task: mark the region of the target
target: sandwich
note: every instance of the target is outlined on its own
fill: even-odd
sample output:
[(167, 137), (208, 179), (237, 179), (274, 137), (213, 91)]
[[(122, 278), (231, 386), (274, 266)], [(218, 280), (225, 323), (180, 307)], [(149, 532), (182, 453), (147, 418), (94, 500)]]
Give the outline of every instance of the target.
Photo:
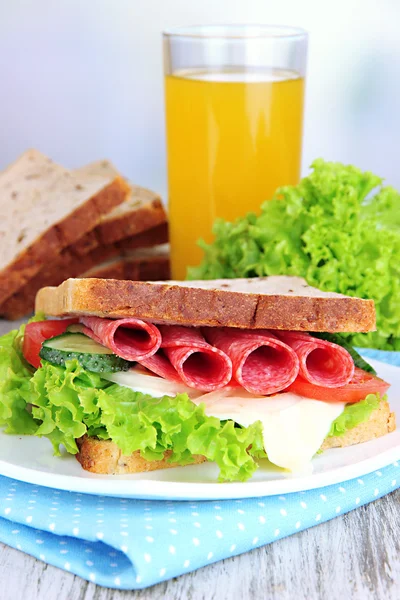
[(135, 473), (210, 461), (218, 464), (220, 481), (245, 481), (251, 477), (263, 458), (282, 469), (296, 473), (309, 470), (314, 456), (320, 452), (367, 441), (394, 431), (396, 421), (387, 400), (388, 383), (379, 378), (372, 367), (340, 335), (344, 332), (366, 332), (375, 328), (375, 313), (373, 301), (312, 289), (302, 278), (273, 276), (264, 278), (181, 282), (175, 281), (141, 282), (92, 278), (67, 280), (59, 286), (40, 289), (36, 298), (36, 315), (32, 322), (0, 339), (0, 422), (8, 433), (26, 433), (49, 438), (57, 455), (61, 446), (76, 457), (84, 469), (94, 473), (111, 474)]

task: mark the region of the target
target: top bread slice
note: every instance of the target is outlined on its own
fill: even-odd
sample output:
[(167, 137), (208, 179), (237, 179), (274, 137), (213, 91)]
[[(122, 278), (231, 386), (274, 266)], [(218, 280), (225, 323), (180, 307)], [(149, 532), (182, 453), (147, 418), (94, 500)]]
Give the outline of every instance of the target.
[(373, 301), (321, 291), (308, 285), (304, 279), (296, 277), (274, 276), (261, 278), (200, 281), (177, 281), (143, 282), (91, 278), (85, 279), (68, 279), (56, 288), (48, 287), (40, 289), (36, 297), (36, 311), (51, 316), (93, 315), (111, 318), (136, 317), (156, 323), (177, 324), (189, 326), (225, 326), (241, 328), (339, 332), (367, 332), (375, 329), (375, 310)]
[(102, 174), (87, 176), (63, 168), (41, 153), (35, 150), (29, 150), (0, 174), (0, 304), (40, 270), (43, 263), (66, 247), (74, 243), (99, 223), (102, 216), (123, 202), (129, 193), (129, 185), (118, 175), (107, 176)]

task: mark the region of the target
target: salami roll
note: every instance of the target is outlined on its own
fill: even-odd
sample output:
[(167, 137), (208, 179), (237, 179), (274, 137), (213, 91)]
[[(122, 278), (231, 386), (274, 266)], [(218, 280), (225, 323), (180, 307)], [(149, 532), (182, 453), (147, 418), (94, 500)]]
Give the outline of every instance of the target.
[(180, 381), (193, 388), (204, 391), (213, 391), (223, 387), (229, 383), (232, 377), (232, 364), (228, 356), (223, 352), (207, 343), (199, 329), (189, 327), (160, 325), (159, 329), (162, 337), (161, 350), (156, 354), (145, 360), (139, 361), (143, 366), (155, 373), (167, 379)]
[(233, 379), (251, 393), (259, 395), (270, 395), (285, 390), (297, 377), (299, 370), (299, 361), (295, 352), (288, 346), (268, 331), (253, 330), (243, 330), (231, 328), (203, 328), (203, 333), (206, 339), (214, 346), (226, 353), (232, 361), (233, 369)]
[(314, 337), (307, 333), (278, 331), (277, 334), (281, 340), (295, 351), (299, 359), (300, 365), (299, 375), (308, 382), (321, 387), (334, 388), (341, 387), (347, 384), (352, 378), (354, 374), (354, 362), (350, 354), (342, 347), (336, 344)]
[(116, 319), (116, 320), (97, 317), (81, 317), (80, 322), (85, 326), (84, 333), (99, 343), (109, 348), (117, 355), (126, 360), (139, 362), (144, 359), (156, 353), (161, 343), (161, 335), (156, 326), (135, 318)]

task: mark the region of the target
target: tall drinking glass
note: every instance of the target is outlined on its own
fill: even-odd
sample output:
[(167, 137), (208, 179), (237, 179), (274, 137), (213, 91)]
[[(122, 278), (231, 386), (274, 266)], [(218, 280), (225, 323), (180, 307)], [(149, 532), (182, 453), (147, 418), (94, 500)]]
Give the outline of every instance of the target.
[(304, 80), (306, 67), (307, 35), (304, 30), (277, 26), (205, 26), (182, 28), (163, 33), (164, 46), (169, 208), (172, 272), (173, 279), (185, 279), (187, 265), (197, 265), (203, 254), (196, 244), (199, 237), (211, 242), (213, 222), (218, 216), (229, 221), (250, 211), (258, 212), (263, 201), (270, 199), (278, 186), (297, 183), (300, 177), (303, 115)]

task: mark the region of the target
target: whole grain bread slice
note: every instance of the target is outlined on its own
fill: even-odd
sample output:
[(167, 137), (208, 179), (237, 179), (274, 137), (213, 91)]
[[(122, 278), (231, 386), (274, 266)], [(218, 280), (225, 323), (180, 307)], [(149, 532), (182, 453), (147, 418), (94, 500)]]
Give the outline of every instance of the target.
[(87, 232), (93, 229), (100, 221), (102, 216), (124, 201), (129, 193), (129, 185), (118, 175), (109, 176), (101, 175), (87, 177), (64, 168), (36, 150), (29, 150), (0, 174), (0, 305), (41, 269), (43, 263), (60, 252), (65, 247), (73, 244)]
[[(115, 443), (109, 440), (101, 440), (85, 436), (77, 440), (79, 451), (76, 457), (84, 469), (94, 473), (103, 474), (123, 474), (145, 472), (178, 466), (178, 464), (167, 462), (170, 452), (166, 452), (163, 461), (148, 461), (142, 458), (139, 451), (135, 452), (128, 456), (124, 455)], [(321, 449), (326, 450), (330, 448), (343, 447), (365, 442), (385, 435), (395, 430), (395, 414), (390, 412), (390, 408), (388, 402), (381, 402), (379, 408), (372, 412), (368, 420), (347, 431), (343, 436), (326, 437)], [(206, 461), (205, 457), (195, 455), (193, 464), (199, 464)]]
[[(116, 444), (109, 440), (101, 440), (85, 436), (77, 440), (77, 444), (79, 448), (79, 453), (75, 456), (84, 469), (91, 472), (101, 474), (128, 474), (152, 471), (180, 466), (176, 463), (168, 462), (168, 459), (171, 455), (171, 451), (166, 451), (163, 460), (149, 461), (141, 457), (139, 451), (135, 452), (128, 456), (123, 455), (121, 451)], [(199, 464), (207, 461), (206, 457), (198, 455), (193, 455), (193, 464)]]
[[(157, 226), (166, 224), (167, 220), (166, 212), (159, 195), (152, 191), (136, 185), (131, 185), (131, 192), (128, 198), (121, 204), (102, 217), (101, 221), (95, 229), (79, 240), (72, 249), (76, 255), (82, 255), (100, 245), (108, 245), (139, 234)], [(89, 164), (74, 171), (81, 177), (114, 177), (119, 174), (108, 160), (100, 160)]]
[[(35, 298), (38, 291), (45, 286), (61, 284), (66, 278), (79, 276), (88, 277), (91, 269), (99, 268), (98, 273), (94, 276), (99, 277), (120, 279), (149, 280), (165, 279), (169, 277), (169, 255), (164, 245), (163, 255), (148, 260), (152, 254), (136, 255), (137, 248), (147, 249), (160, 244), (164, 244), (168, 239), (168, 230), (165, 223), (149, 230), (123, 240), (119, 243), (96, 247), (82, 256), (76, 256), (72, 248), (67, 248), (48, 263), (29, 281), (17, 292), (8, 298), (0, 307), (0, 316), (10, 320), (15, 320), (33, 312), (35, 304)], [(115, 256), (115, 264), (105, 266), (104, 261), (111, 260)], [(125, 257), (129, 257), (131, 261), (125, 265)]]
[(68, 279), (59, 286), (40, 289), (36, 298), (36, 311), (41, 311), (50, 316), (87, 315), (115, 318), (132, 316), (158, 323), (204, 326), (224, 326), (255, 329), (260, 328), (307, 331), (350, 332), (362, 332), (375, 330), (375, 311), (373, 301), (356, 298), (319, 290), (308, 285), (304, 279), (296, 277), (273, 276), (260, 278), (201, 281), (179, 281), (139, 282), (92, 278), (84, 279)]
[(395, 413), (391, 412), (388, 401), (381, 401), (379, 407), (371, 413), (369, 420), (363, 422), (352, 429), (348, 430), (344, 435), (327, 437), (324, 442), (321, 448), (323, 450), (334, 448), (343, 447), (365, 442), (382, 436), (395, 430), (396, 428), (396, 422)]

